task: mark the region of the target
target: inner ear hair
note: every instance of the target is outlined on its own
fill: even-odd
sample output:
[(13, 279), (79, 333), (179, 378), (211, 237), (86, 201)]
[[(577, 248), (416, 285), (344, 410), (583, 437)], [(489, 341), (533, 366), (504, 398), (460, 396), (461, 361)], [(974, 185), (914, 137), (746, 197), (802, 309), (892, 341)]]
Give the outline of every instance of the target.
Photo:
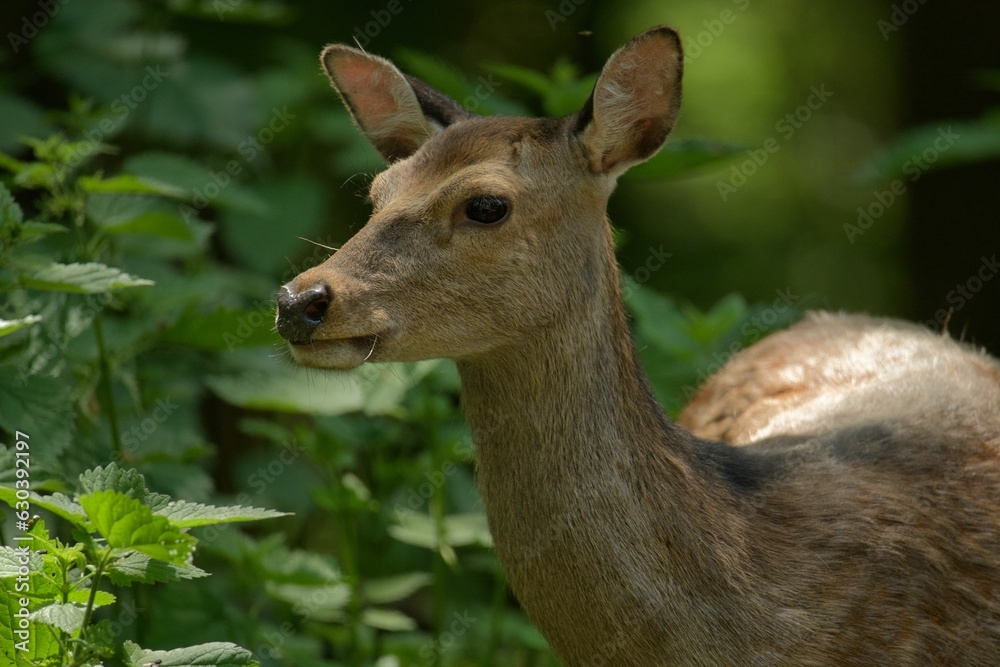
[(576, 127), (586, 150), (592, 170), (618, 175), (629, 167), (654, 155), (663, 144), (675, 124), (680, 106), (683, 59), (680, 39), (672, 28), (661, 26), (641, 34), (622, 47), (610, 57), (596, 83), (593, 92), (577, 118)]

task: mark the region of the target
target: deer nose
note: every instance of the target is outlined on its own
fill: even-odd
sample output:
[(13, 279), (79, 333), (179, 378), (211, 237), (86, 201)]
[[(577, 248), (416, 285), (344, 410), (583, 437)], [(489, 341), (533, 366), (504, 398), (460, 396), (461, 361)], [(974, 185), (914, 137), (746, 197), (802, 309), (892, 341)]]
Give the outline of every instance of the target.
[(331, 300), (331, 294), (326, 284), (317, 284), (301, 292), (296, 293), (287, 285), (281, 288), (277, 296), (277, 313), (276, 326), (279, 334), (291, 343), (307, 343), (318, 325), (324, 320)]

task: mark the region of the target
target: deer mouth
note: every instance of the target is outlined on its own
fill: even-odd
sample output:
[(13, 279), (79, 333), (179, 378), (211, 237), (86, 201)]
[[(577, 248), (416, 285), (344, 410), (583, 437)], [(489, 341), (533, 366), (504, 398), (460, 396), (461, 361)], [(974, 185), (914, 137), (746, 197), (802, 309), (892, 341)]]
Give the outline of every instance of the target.
[(303, 365), (316, 368), (336, 370), (348, 370), (359, 366), (367, 361), (375, 361), (380, 342), (386, 339), (385, 333), (373, 333), (364, 335), (333, 338), (312, 338), (306, 341), (289, 341), (289, 347), (295, 361)]

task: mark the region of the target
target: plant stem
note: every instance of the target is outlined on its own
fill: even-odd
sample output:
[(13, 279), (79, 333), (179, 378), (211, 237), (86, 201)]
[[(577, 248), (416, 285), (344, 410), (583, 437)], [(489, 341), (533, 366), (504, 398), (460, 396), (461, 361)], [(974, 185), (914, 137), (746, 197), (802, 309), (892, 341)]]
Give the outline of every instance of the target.
[(95, 569), (95, 574), (85, 610), (83, 622), (81, 628), (86, 627), (90, 622), (93, 611), (100, 582), (104, 573), (104, 569), (111, 558), (112, 550), (110, 546), (102, 555), (101, 559)]
[[(80, 631), (81, 635), (89, 625), (92, 617), (93, 612), (99, 585), (104, 573), (105, 568), (112, 558), (113, 549), (108, 547), (101, 555), (98, 563), (95, 568), (93, 580)], [(80, 658), (83, 657), (82, 652), (75, 652), (73, 660), (72, 667), (76, 667), (80, 664)]]
[[(435, 635), (439, 641), (444, 631), (445, 617), (444, 613), (447, 600), (446, 579), (448, 572), (447, 563), (440, 549), (434, 561), (433, 596), (434, 600), (433, 611), (433, 620)], [(435, 483), (430, 501), (430, 508), (438, 544), (444, 544), (447, 538), (444, 521), (446, 500), (444, 485)], [(438, 436), (437, 422), (432, 421), (427, 424), (427, 440), (432, 443), (432, 458), (433, 470), (439, 470), (443, 467), (442, 445), (441, 440)], [(442, 650), (434, 651), (433, 667), (438, 667), (442, 661)]]
[(355, 529), (355, 518), (347, 506), (347, 501), (341, 490), (339, 520), (340, 561), (344, 574), (351, 586), (351, 593), (348, 605), (348, 617), (350, 644), (349, 649), (349, 664), (353, 667), (358, 667), (361, 663), (362, 640), (361, 636), (362, 592), (361, 576), (354, 548), (357, 540), (357, 533)]
[(101, 317), (97, 316), (94, 320), (95, 335), (99, 353), (101, 377), (100, 383), (104, 396), (114, 449), (119, 462), (124, 462), (124, 454), (121, 441), (120, 428), (112, 384), (109, 359), (107, 354)]

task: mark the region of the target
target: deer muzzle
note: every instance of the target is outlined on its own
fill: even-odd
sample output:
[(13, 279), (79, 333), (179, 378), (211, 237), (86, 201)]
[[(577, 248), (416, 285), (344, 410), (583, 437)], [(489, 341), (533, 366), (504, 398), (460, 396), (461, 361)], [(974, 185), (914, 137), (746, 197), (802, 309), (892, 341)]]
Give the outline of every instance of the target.
[(325, 319), (331, 300), (330, 289), (324, 284), (318, 284), (299, 292), (295, 292), (293, 287), (286, 285), (281, 288), (277, 296), (277, 310), (276, 327), (279, 334), (292, 344), (302, 345), (310, 342), (316, 329)]

